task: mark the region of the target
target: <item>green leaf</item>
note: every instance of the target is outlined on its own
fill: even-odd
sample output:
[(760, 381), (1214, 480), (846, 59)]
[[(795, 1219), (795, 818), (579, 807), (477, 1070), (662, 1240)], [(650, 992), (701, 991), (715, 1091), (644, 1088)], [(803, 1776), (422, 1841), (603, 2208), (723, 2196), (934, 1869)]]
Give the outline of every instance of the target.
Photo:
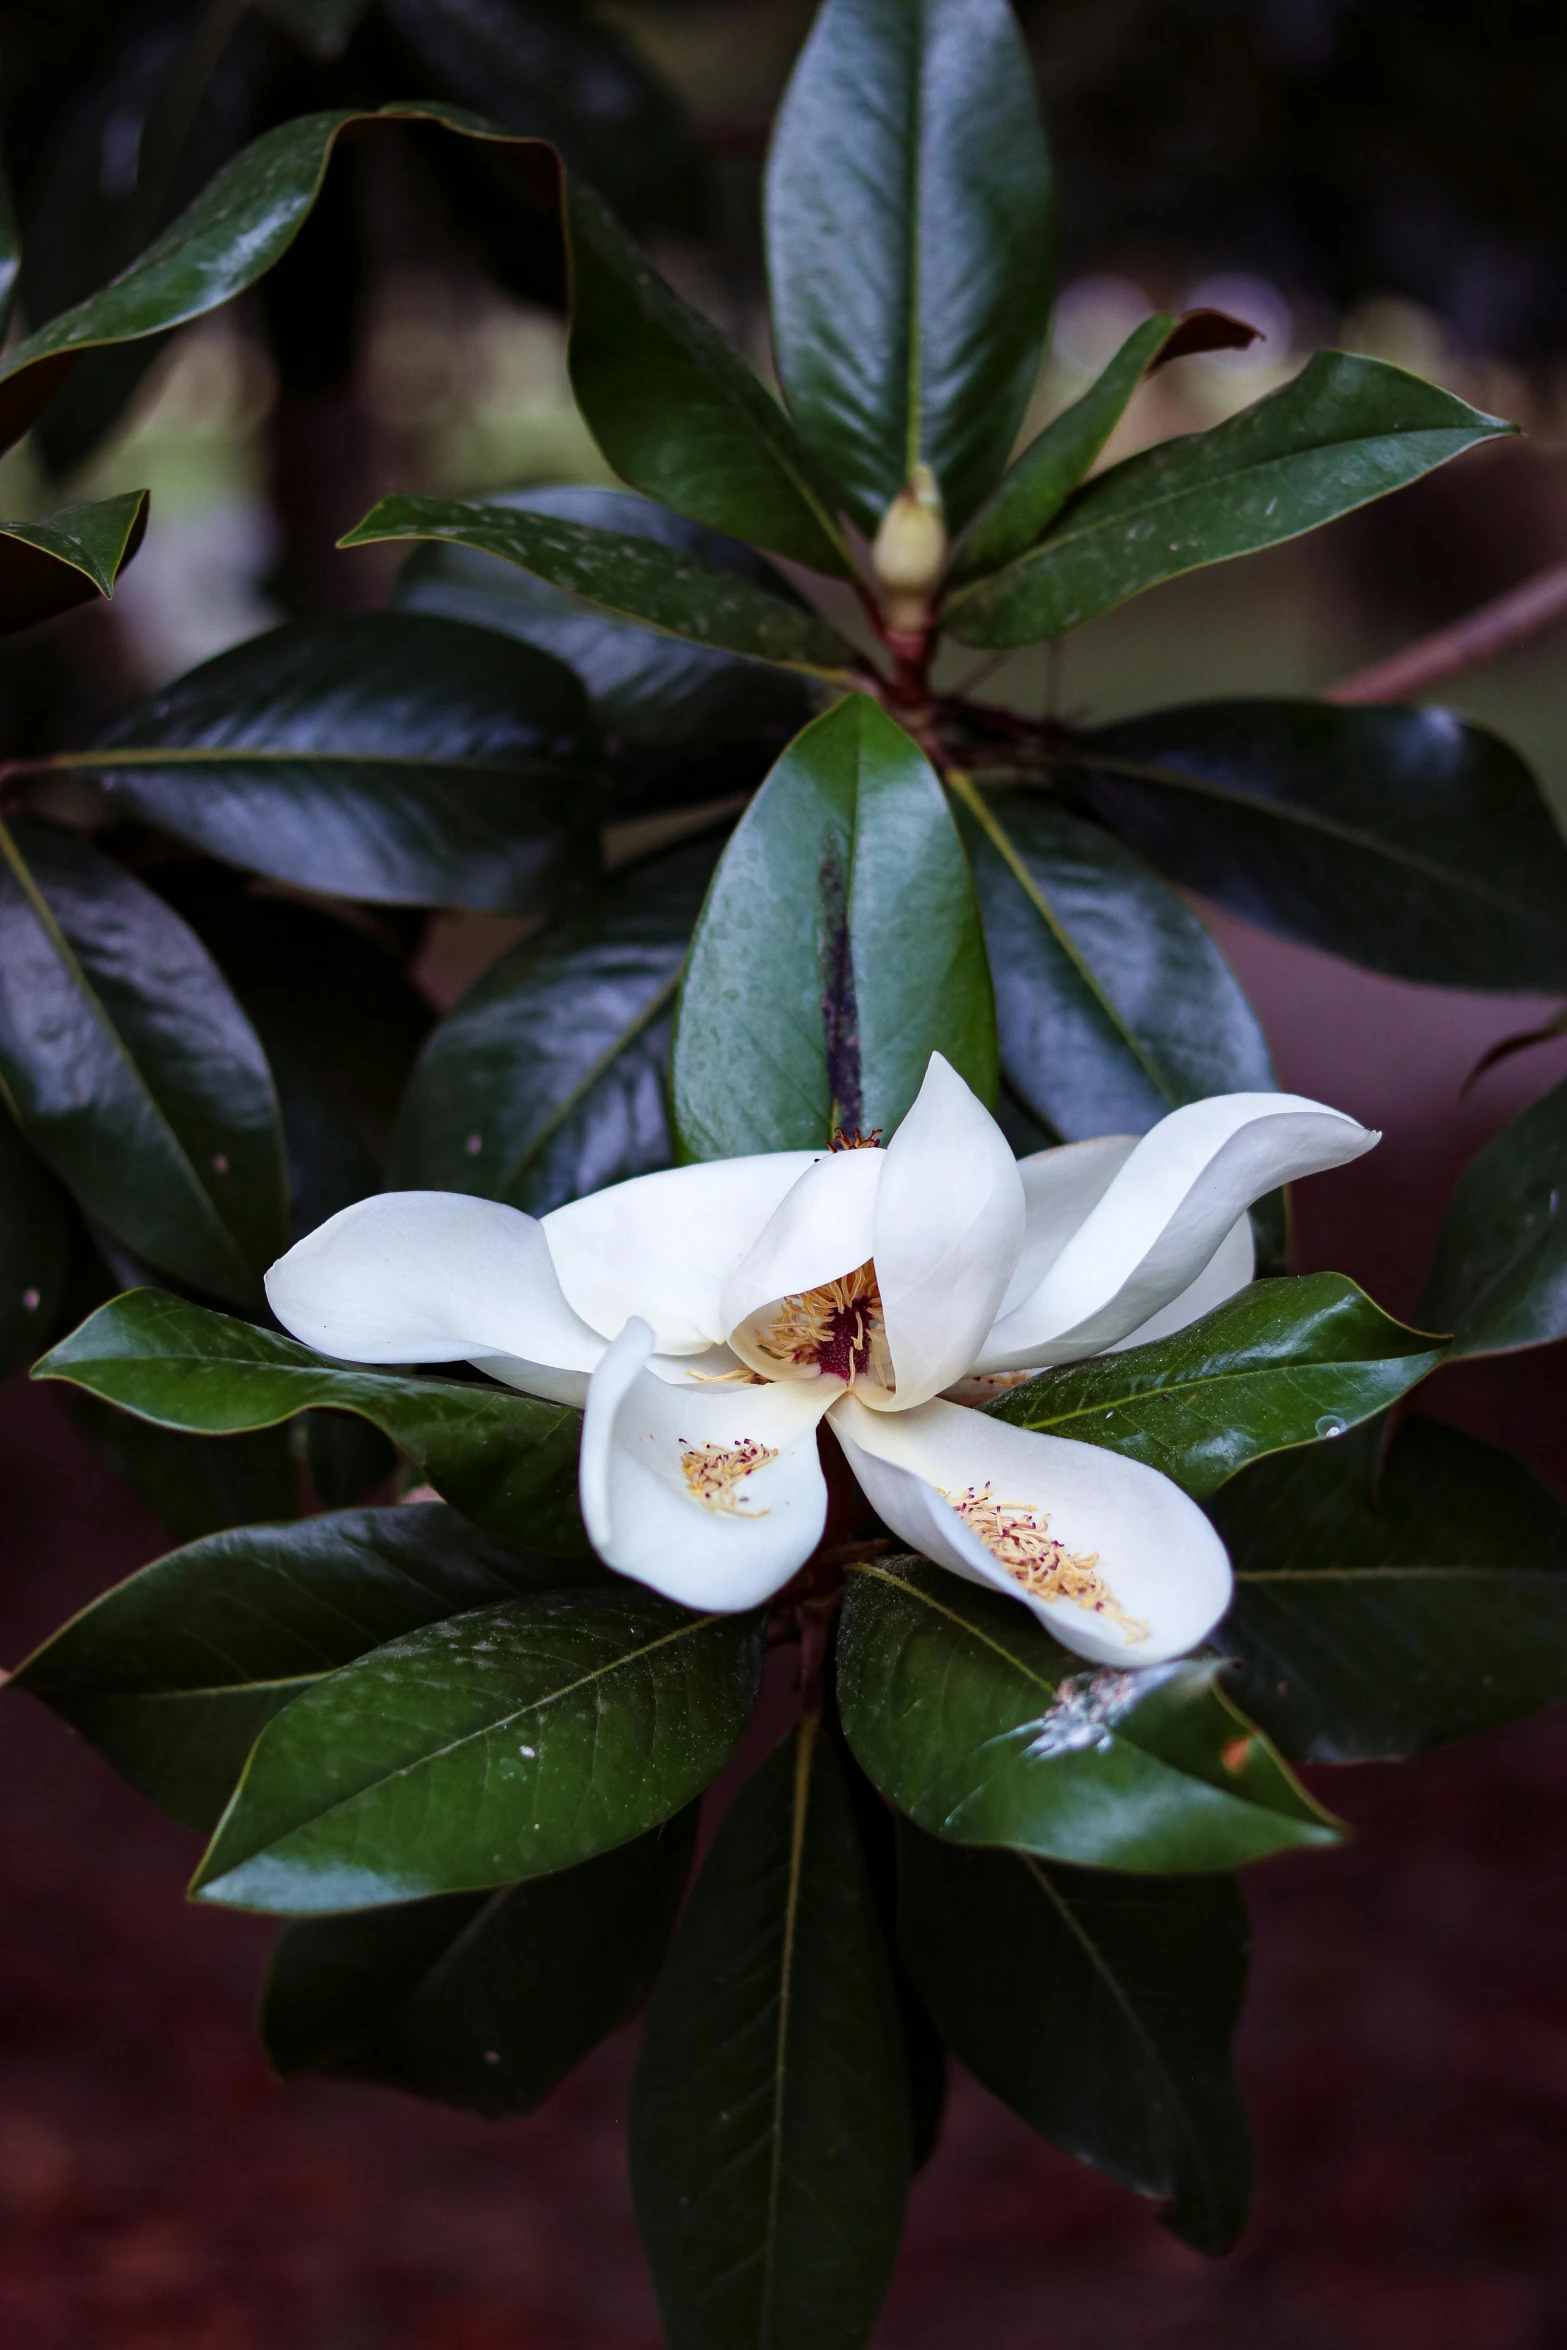
[(665, 1098), (674, 999), (691, 932), (713, 867), (717, 846), (711, 840), (682, 846), (617, 876), (579, 916), (516, 947), (481, 977), (432, 1036), (410, 1081), (388, 1177), (390, 1188), (458, 1190), (498, 1198), (536, 1215), (613, 1183), (670, 1164), (675, 1154)]
[(298, 886), (370, 901), (535, 912), (593, 868), (593, 759), (591, 724), (581, 686), (561, 662), (498, 635), (450, 620), (403, 613), (347, 616), (286, 627), (222, 653), (157, 695), (99, 746), (68, 754), (57, 763), (98, 775), (121, 808), (219, 858)]
[(973, 884), (940, 785), (910, 738), (867, 697), (853, 695), (797, 736), (743, 817), (725, 850), (692, 942), (677, 1020), (673, 1066), (676, 1122), (688, 1157), (703, 1159), (824, 1145), (835, 1126), (894, 1129), (918, 1092), (932, 1051), (940, 1050), (986, 1103), (995, 1101), (997, 1081), (994, 997)]
[(359, 19), (364, 15), (370, 0), (261, 0), (263, 11), (316, 56), (332, 57), (342, 50)]
[(1167, 2225), (1209, 2255), (1230, 2250), (1243, 2226), (1252, 2186), (1251, 2145), (1244, 2102), (1231, 2066), (1230, 2043), (1239, 2019), (1249, 1952), (1248, 1922), (1238, 1888), (1228, 1876), (1157, 1880), (1059, 1866), (1027, 1854), (958, 1849), (899, 1822), (900, 1939), (903, 1955), (950, 2046), (977, 2079), (1045, 2136), (1139, 2194), (1170, 2199)]
[(1344, 1275), (1326, 1274), (1258, 1281), (1185, 1328), (1164, 1338), (1043, 1373), (984, 1407), (992, 1417), (1111, 1449), (1155, 1467), (1197, 1498), (1204, 1498), (1245, 1465), (1265, 1454), (1331, 1437), (1383, 1410), (1440, 1365), (1447, 1342), (1393, 1321)]
[[(417, 548), (403, 567), (393, 598), (401, 609), (440, 614), (515, 636), (565, 661), (583, 682), (600, 727), (624, 741), (682, 747), (750, 737), (775, 726), (796, 727), (810, 714), (810, 689), (806, 678), (619, 619), (500, 558), (454, 542), (431, 541)], [(784, 576), (748, 547), (634, 493), (588, 485), (554, 485), (502, 493), (486, 502), (651, 541), (731, 573), (786, 600), (794, 593)]]
[(725, 1820), (685, 1912), (650, 2011), (630, 2104), (630, 2158), (636, 2213), (672, 2350), (862, 2350), (884, 2295), (901, 2233), (911, 2164), (908, 2090), (895, 1984), (842, 1770), (817, 1720), (808, 1715), (753, 1776)]
[(1187, 1659), (1135, 1671), (1083, 1671), (1018, 1602), (970, 1584), (922, 1560), (905, 1558), (851, 1571), (838, 1648), (838, 1696), (844, 1728), (857, 1759), (891, 1804), (929, 1833), (962, 1845), (1007, 1846), (1048, 1859), (1139, 1873), (1184, 1874), (1231, 1868), (1281, 1850), (1333, 1843), (1339, 1832), (1222, 1689), (1219, 1660)]
[(595, 527), (506, 505), (398, 494), (385, 498), (339, 543), (346, 547), (404, 538), (458, 543), (505, 559), (606, 612), (700, 644), (841, 680), (854, 650), (827, 622), (802, 602), (640, 536)]
[(209, 1832), (221, 1816), (257, 1737), (268, 1721), (339, 1667), (416, 1628), (575, 1580), (570, 1569), (494, 1541), (439, 1504), (414, 1505), (320, 1515), (290, 1524), (244, 1526), (194, 1542), (149, 1565), (95, 1601), (27, 1659), (12, 1678), (68, 1721), (136, 1789), (185, 1824)]
[(1567, 1513), (1553, 1493), (1512, 1457), (1438, 1423), (1415, 1417), (1402, 1422), (1379, 1466), (1384, 1430), (1370, 1427), (1333, 1446), (1253, 1468), (1217, 1499), (1210, 1511), (1232, 1553), (1236, 1574), (1235, 1601), (1212, 1643), (1243, 1664), (1236, 1693), (1285, 1751), (1301, 1760), (1340, 1763), (1398, 1757), (1514, 1719), (1567, 1696)]
[(70, 1231), (64, 1198), (50, 1174), (22, 1138), (5, 1107), (0, 1102), (0, 1376), (36, 1351), (50, 1333), (61, 1308), (70, 1266)]
[(605, 458), (624, 481), (684, 515), (834, 576), (853, 574), (829, 485), (786, 414), (720, 332), (672, 291), (594, 191), (572, 181), (565, 190), (564, 207), (571, 272), (570, 371), (577, 402)]
[(1435, 1316), (1433, 1326), (1452, 1331), (1454, 1356), (1495, 1354), (1550, 1343), (1567, 1335), (1567, 1220), (1561, 1213), (1567, 1182), (1567, 1085), (1557, 1085), (1484, 1146), (1462, 1174), (1444, 1219), (1420, 1308), (1422, 1317)]
[(25, 1134), (86, 1209), (139, 1255), (194, 1286), (239, 1303), (258, 1299), (261, 1273), (286, 1244), (286, 1176), (278, 1106), (262, 1048), (213, 963), (192, 933), (157, 896), (73, 835), (34, 824), (0, 833), (0, 1078)]
[(761, 1616), (695, 1616), (624, 1584), (613, 1591), (558, 1592), (475, 1610), (405, 1635), (347, 1665), (301, 1695), (264, 1729), (191, 1888), (195, 1897), (225, 1905), (298, 1914), (361, 1908), (495, 1886), (568, 1868), (650, 1830), (691, 1802), (718, 1772), (744, 1729), (760, 1689)]
[[(0, 522), (0, 635), (23, 630), (98, 597), (111, 598), (121, 570), (139, 548), (146, 529), (149, 493), (142, 489), (88, 504), (67, 507), (35, 522)], [(0, 312), (4, 302), (4, 285), (0, 281)]]
[(1050, 308), (1054, 256), (1050, 169), (1023, 40), (1007, 0), (828, 0), (817, 16), (779, 112), (767, 173), (765, 218), (778, 368), (802, 432), (840, 485), (859, 522), (870, 532), (919, 461), (933, 467), (952, 528), (961, 527), (1002, 470), (1035, 385)]
[(511, 139), (478, 118), (435, 102), (393, 105), (372, 113), (335, 110), (303, 115), (272, 127), (224, 166), (145, 251), (100, 288), (50, 317), (13, 350), (0, 372), (0, 449), (18, 441), (86, 356), (145, 342), (211, 312), (257, 283), (291, 246), (316, 202), (337, 140), (347, 128), (387, 122), (427, 121), (468, 137), (519, 147), (537, 143)]
[(1004, 569), (957, 592), (947, 607), (943, 626), (960, 643), (997, 648), (1027, 644), (1071, 630), (1168, 578), (1293, 538), (1406, 484), (1482, 442), (1517, 428), (1384, 361), (1320, 350), (1293, 381), (1208, 432), (1181, 437), (1131, 457), (1093, 480), (1066, 506), (1043, 541)]
[(341, 111), (299, 117), (262, 135), (221, 171), (145, 253), (111, 283), (50, 318), (12, 352), (0, 375), (0, 447), (19, 439), (87, 353), (159, 335), (206, 314), (257, 282), (293, 241), (315, 201), (337, 136), (354, 116)]
[(319, 1408), (354, 1411), (387, 1434), (455, 1508), (493, 1533), (561, 1555), (585, 1548), (576, 1506), (575, 1475), (580, 1422), (578, 1413), (487, 1384), (418, 1378), (329, 1364), (289, 1338), (146, 1288), (131, 1292), (98, 1310), (35, 1367), (34, 1377), (63, 1378), (158, 1425), (214, 1436), (274, 1425), (302, 1411)]
[(268, 2056), (282, 2076), (314, 2071), (376, 2082), (495, 2118), (531, 2112), (595, 2045), (638, 2012), (650, 1991), (672, 1932), (694, 1845), (698, 1809), (693, 1805), (661, 1828), (574, 1868), (489, 1893), (447, 1895), (414, 1904), (301, 1921), (285, 1928), (275, 1950), (263, 1994), (261, 2025)]
[(1194, 310), (1180, 316), (1157, 312), (1134, 329), (1094, 383), (1030, 442), (975, 518), (949, 568), (949, 583), (955, 586), (995, 571), (1025, 552), (1042, 534), (1097, 459), (1141, 384), (1158, 368), (1179, 357), (1217, 349), (1246, 347), (1258, 331), (1215, 310)]
[(949, 778), (970, 816), (964, 830), (982, 906), (996, 997), (1003, 1080), (1037, 1121), (1066, 1140), (1147, 1130), (1173, 1108), (1215, 1093), (1274, 1090), (1276, 1081), (1261, 1027), (1211, 934), (1178, 896), (1106, 833), (1039, 797), (1018, 792), (981, 795), (965, 778)]
[(1528, 768), (1503, 741), (1439, 708), (1335, 708), (1320, 702), (1259, 701), (1191, 705), (1097, 730), (1068, 755), (1059, 774), (1095, 815), (1162, 871), (1248, 921), (1391, 975), (1442, 985), (1510, 991), (1567, 989), (1567, 848)]

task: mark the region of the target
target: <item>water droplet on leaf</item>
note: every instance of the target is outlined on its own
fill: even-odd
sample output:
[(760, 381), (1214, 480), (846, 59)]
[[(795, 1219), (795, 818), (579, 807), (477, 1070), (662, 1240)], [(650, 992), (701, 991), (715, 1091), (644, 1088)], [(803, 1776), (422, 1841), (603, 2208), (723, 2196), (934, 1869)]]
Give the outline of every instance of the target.
[(1346, 1421), (1335, 1415), (1325, 1415), (1318, 1418), (1315, 1424), (1315, 1434), (1320, 1439), (1328, 1440), (1342, 1436), (1346, 1431)]

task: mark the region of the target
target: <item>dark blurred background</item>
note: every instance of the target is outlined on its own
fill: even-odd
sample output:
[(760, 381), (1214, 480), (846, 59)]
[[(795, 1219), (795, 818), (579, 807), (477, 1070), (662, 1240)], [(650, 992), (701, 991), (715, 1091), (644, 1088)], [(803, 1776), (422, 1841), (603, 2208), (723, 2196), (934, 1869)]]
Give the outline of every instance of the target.
[[(1060, 309), (1033, 422), (1070, 400), (1146, 308), (1213, 300), (1266, 328), (1254, 352), (1183, 362), (1142, 393), (1111, 453), (1219, 420), (1333, 342), (1400, 362), (1523, 424), (1526, 432), (1296, 546), (1179, 581), (992, 677), (988, 693), (1095, 718), (1212, 693), (1308, 692), (1567, 554), (1567, 13), (1517, 0), (1054, 0), (1024, 8), (1061, 177)], [(1242, 2062), (1257, 2109), (1263, 2192), (1242, 2250), (1207, 2269), (1136, 2203), (1043, 2144), (960, 2080), (943, 2148), (920, 2183), (879, 2350), (1258, 2350), (1544, 2350), (1567, 2337), (1567, 1729), (1553, 1716), (1410, 1765), (1317, 1776), (1359, 1834), (1348, 1850), (1253, 1872), (1259, 1952)], [(50, 1717), (1, 1706), (0, 2345), (61, 2350), (653, 2350), (659, 2335), (631, 2224), (619, 2139), (631, 2050), (624, 2034), (530, 2121), (495, 2126), (336, 2084), (273, 2085), (250, 2030), (266, 1924), (182, 1909), (192, 1841), (144, 1808)], [(78, 740), (157, 683), (290, 613), (379, 602), (389, 586), (386, 549), (338, 555), (331, 542), (383, 490), (605, 477), (568, 394), (554, 231), (497, 178), (413, 133), (349, 151), (313, 224), (262, 294), (120, 371), (101, 370), (0, 468), (0, 510), (13, 515), (149, 482), (153, 526), (113, 605), (13, 641), (0, 660), (0, 751)], [(516, 0), (376, 0), (338, 56), (321, 60), (297, 37), (307, 2), (138, 8), (113, 0), (2, 0), (0, 131), (28, 243), (21, 302), (34, 323), (105, 281), (249, 135), (301, 109), (440, 91), (561, 143), (609, 192), (676, 282), (768, 366), (756, 209), (768, 119), (810, 14), (804, 0), (625, 0), (595, 8)], [(1567, 1070), (1567, 1041), (1510, 1059), (1464, 1090), (1481, 1054), (1555, 1008), (1375, 979), (1227, 922), (1220, 931), (1269, 1028), (1283, 1080), (1387, 1130), (1377, 1154), (1302, 1191), (1300, 1266), (1338, 1266), (1408, 1313), (1451, 1182), (1476, 1145)], [(0, 1657), (6, 1661), (169, 1539), (49, 1394), (12, 1382), (0, 1411)], [(1527, 1455), (1567, 1491), (1562, 1349), (1440, 1376), (1422, 1402)], [(1513, 738), (1567, 811), (1566, 630), (1452, 682), (1446, 698)], [(517, 934), (496, 918), (438, 916), (419, 945), (416, 980), (438, 1006)]]

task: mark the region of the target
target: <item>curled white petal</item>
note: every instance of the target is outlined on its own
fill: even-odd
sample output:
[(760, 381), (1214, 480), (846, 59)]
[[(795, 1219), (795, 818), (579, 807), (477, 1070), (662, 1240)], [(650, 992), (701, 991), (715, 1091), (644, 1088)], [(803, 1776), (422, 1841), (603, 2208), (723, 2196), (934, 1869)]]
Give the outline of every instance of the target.
[[(916, 1550), (969, 1580), (984, 1583), (1023, 1601), (1061, 1644), (1096, 1662), (1146, 1665), (1185, 1653), (1205, 1636), (1228, 1606), (1231, 1584), (1228, 1559), (1215, 1529), (1194, 1502), (1160, 1472), (1108, 1450), (1015, 1427), (961, 1406), (939, 1401), (902, 1415), (872, 1413), (847, 1396), (832, 1407), (831, 1424), (864, 1491), (882, 1519)], [(994, 1554), (951, 1500), (986, 1494), (996, 1505), (1031, 1517), (1035, 1528), (1078, 1558), (1088, 1557), (1111, 1604), (1109, 1610), (1031, 1591)]]
[(786, 1298), (823, 1286), (856, 1271), (872, 1257), (874, 1208), (887, 1154), (876, 1147), (833, 1152), (815, 1161), (792, 1185), (724, 1287), (720, 1303), (720, 1323), (742, 1354), (770, 1377), (780, 1376), (779, 1367), (760, 1354), (747, 1325)]
[(581, 1401), (584, 1380), (603, 1354), (605, 1340), (575, 1314), (563, 1295), (540, 1222), (508, 1205), (459, 1193), (410, 1191), (379, 1194), (340, 1211), (276, 1261), (265, 1278), (268, 1300), (282, 1325), (309, 1346), (340, 1359), (370, 1363), (429, 1363), (467, 1359), (516, 1385), (566, 1401)]
[(1198, 1277), (1156, 1314), (1104, 1351), (1122, 1351), (1167, 1337), (1185, 1328), (1248, 1286), (1255, 1275), (1255, 1242), (1249, 1214), (1238, 1218)]
[(967, 1085), (940, 1054), (932, 1054), (921, 1090), (889, 1145), (874, 1210), (874, 1257), (895, 1387), (881, 1407), (902, 1413), (927, 1401), (969, 1368), (1011, 1282), (1024, 1232), (1023, 1188), (1015, 1159), (999, 1128)]
[(1277, 1185), (1348, 1162), (1373, 1147), (1379, 1136), (1322, 1104), (1287, 1094), (1236, 1094), (1195, 1102), (1173, 1112), (1143, 1137), (1031, 1293), (998, 1318), (973, 1369), (985, 1372), (1078, 1360), (1106, 1349), (1150, 1321), (1195, 1281), (1247, 1206)]
[(1091, 1139), (1038, 1152), (1017, 1162), (1025, 1203), (1025, 1229), (1018, 1262), (999, 1311), (1002, 1316), (1030, 1297), (1136, 1148), (1139, 1137), (1115, 1135)]
[(584, 1522), (594, 1549), (607, 1564), (685, 1606), (731, 1612), (758, 1605), (785, 1584), (815, 1549), (825, 1523), (827, 1496), (814, 1434), (823, 1412), (841, 1390), (836, 1382), (676, 1387), (647, 1368), (654, 1338), (648, 1323), (634, 1319), (611, 1345), (589, 1384), (580, 1458), (579, 1489)]
[(702, 1163), (631, 1179), (553, 1210), (541, 1221), (563, 1292), (576, 1313), (607, 1340), (633, 1316), (649, 1322), (661, 1353), (696, 1354), (728, 1337), (719, 1308), (724, 1286), (793, 1184), (814, 1164), (819, 1153), (789, 1152)]

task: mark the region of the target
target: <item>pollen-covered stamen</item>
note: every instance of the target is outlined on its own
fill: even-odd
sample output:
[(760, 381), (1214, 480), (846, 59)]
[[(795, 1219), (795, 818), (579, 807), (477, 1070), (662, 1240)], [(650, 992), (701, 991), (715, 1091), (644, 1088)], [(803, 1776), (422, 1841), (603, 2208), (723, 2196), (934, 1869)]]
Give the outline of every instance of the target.
[(849, 1381), (869, 1376), (888, 1389), (894, 1384), (886, 1345), (881, 1300), (873, 1263), (868, 1262), (846, 1276), (803, 1293), (786, 1296), (755, 1342), (760, 1352), (776, 1362), (814, 1367), (821, 1373)]
[(738, 1439), (732, 1447), (711, 1443), (693, 1445), (681, 1439), (681, 1467), (691, 1497), (718, 1513), (757, 1517), (768, 1514), (767, 1509), (742, 1509), (737, 1489), (752, 1473), (779, 1457), (777, 1450), (752, 1439)]
[(1098, 1570), (1098, 1553), (1074, 1554), (1048, 1532), (1048, 1517), (1037, 1515), (1024, 1505), (995, 1501), (989, 1481), (982, 1487), (943, 1495), (1002, 1567), (1033, 1597), (1068, 1602), (1105, 1617), (1123, 1631), (1130, 1645), (1148, 1638), (1150, 1625), (1125, 1613)]

